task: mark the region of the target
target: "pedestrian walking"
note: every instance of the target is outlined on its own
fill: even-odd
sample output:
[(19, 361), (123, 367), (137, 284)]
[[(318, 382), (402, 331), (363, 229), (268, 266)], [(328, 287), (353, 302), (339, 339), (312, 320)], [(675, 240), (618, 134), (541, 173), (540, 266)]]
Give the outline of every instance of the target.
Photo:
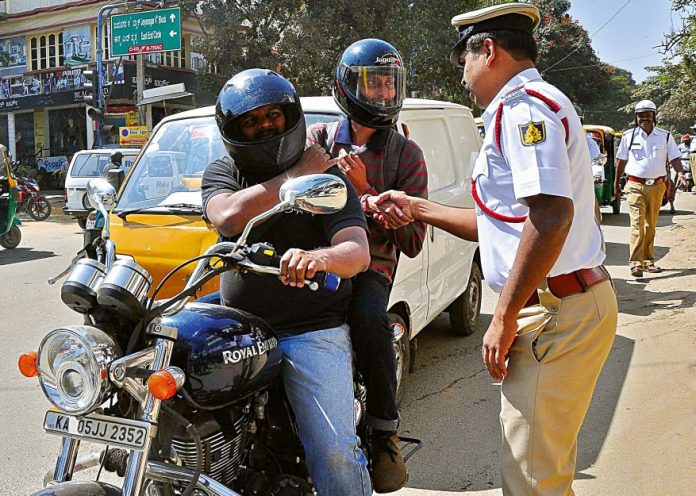
[(490, 7), (457, 16), (452, 21), (460, 36), (450, 56), (451, 63), (463, 69), (463, 82), (473, 102), (482, 109), (487, 132), (473, 172), (472, 189), (476, 209), (456, 209), (394, 191), (366, 199), (373, 212), (422, 221), (479, 244), (485, 281), (500, 295), (491, 323), (483, 339), (482, 356), (491, 378), (502, 382), (500, 419), (503, 435), (501, 469), (503, 495), (569, 495), (575, 472), (577, 438), (600, 372), (613, 342), (617, 321), (617, 301), (609, 276), (602, 264), (606, 257), (601, 234), (594, 216), (594, 192), (585, 133), (570, 100), (561, 91), (543, 80), (535, 67), (537, 48), (532, 34), (541, 19), (537, 7), (526, 3), (512, 3)]
[[(614, 186), (617, 197), (626, 194), (630, 219), (630, 245), (629, 264), (632, 277), (641, 278), (644, 272), (659, 273), (662, 269), (655, 264), (654, 249), (654, 241), (656, 226), (665, 191), (665, 183), (670, 165), (677, 173), (677, 186), (685, 180), (680, 159), (681, 153), (669, 131), (656, 127), (656, 106), (650, 99), (638, 102), (635, 108), (635, 127), (623, 133), (617, 153), (615, 182)], [(628, 177), (623, 192), (620, 186), (619, 179), (625, 172)]]

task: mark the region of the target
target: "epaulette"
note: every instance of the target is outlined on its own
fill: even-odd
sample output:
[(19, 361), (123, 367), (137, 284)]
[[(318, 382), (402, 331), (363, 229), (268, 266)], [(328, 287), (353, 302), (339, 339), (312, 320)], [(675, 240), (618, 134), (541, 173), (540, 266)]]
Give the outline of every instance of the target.
[(502, 104), (507, 104), (514, 100), (518, 99), (527, 94), (524, 85), (521, 85), (514, 88), (504, 95), (502, 99)]

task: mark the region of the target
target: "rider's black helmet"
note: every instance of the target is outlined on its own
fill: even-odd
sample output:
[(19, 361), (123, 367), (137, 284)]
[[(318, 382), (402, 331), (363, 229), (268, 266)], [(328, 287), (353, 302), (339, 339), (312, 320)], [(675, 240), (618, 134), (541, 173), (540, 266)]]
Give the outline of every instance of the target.
[[(299, 159), (305, 147), (306, 131), (305, 121), (299, 98), (292, 84), (280, 75), (270, 70), (262, 69), (248, 69), (237, 74), (227, 81), (218, 96), (216, 107), (216, 120), (224, 143), (235, 164), (248, 178), (261, 182), (276, 176), (287, 169)], [(273, 104), (280, 105), (284, 111), (286, 122), (286, 131), (278, 135), (258, 140), (250, 141), (242, 134), (238, 119), (245, 113), (260, 107)]]
[(112, 163), (122, 164), (122, 162), (123, 154), (119, 151), (115, 151), (110, 155), (110, 159)]
[[(401, 56), (391, 44), (377, 39), (363, 39), (352, 44), (344, 52), (337, 65), (333, 93), (336, 103), (351, 119), (365, 126), (376, 128), (390, 128), (396, 123), (405, 97), (405, 84), (406, 74)], [(383, 90), (388, 87), (389, 91), (378, 94), (377, 89)]]

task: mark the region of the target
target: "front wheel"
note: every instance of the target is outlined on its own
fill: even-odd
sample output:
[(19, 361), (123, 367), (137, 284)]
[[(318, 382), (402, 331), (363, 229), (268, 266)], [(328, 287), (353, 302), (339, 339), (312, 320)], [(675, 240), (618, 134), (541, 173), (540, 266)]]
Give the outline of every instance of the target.
[(393, 347), (395, 355), (396, 365), (396, 398), (397, 406), (403, 400), (405, 389), (404, 391), (403, 383), (410, 359), (410, 347), (408, 329), (403, 319), (398, 314), (392, 313), (388, 313), (390, 328), (394, 336), (393, 343)]
[(17, 247), (21, 241), (22, 236), (21, 231), (17, 225), (13, 225), (8, 232), (1, 236), (0, 237), (0, 246), (1, 246), (7, 249), (13, 249)]
[(121, 489), (103, 482), (89, 481), (70, 481), (49, 486), (46, 488), (33, 493), (31, 496), (83, 496), (87, 495), (94, 496), (121, 496)]
[(51, 212), (51, 206), (46, 198), (40, 198), (36, 199), (31, 199), (28, 205), (28, 210), (29, 214), (34, 220), (39, 221), (44, 221), (50, 216)]
[(483, 278), (480, 266), (476, 261), (473, 261), (468, 285), (466, 289), (449, 307), (449, 314), (452, 331), (457, 334), (463, 336), (469, 336), (477, 330), (482, 299), (482, 282)]

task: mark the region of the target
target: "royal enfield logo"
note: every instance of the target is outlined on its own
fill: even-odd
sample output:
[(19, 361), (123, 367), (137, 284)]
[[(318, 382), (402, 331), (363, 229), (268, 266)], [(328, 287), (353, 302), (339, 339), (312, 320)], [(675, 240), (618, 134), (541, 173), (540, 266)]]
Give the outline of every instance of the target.
[(401, 62), (398, 58), (394, 57), (380, 57), (376, 58), (376, 63), (381, 64), (394, 64), (400, 67), (401, 63)]
[(222, 352), (223, 362), (225, 364), (234, 364), (246, 359), (262, 355), (275, 348), (277, 348), (278, 344), (276, 338), (270, 338), (266, 340), (258, 342), (253, 345), (243, 347), (232, 351), (228, 350)]

